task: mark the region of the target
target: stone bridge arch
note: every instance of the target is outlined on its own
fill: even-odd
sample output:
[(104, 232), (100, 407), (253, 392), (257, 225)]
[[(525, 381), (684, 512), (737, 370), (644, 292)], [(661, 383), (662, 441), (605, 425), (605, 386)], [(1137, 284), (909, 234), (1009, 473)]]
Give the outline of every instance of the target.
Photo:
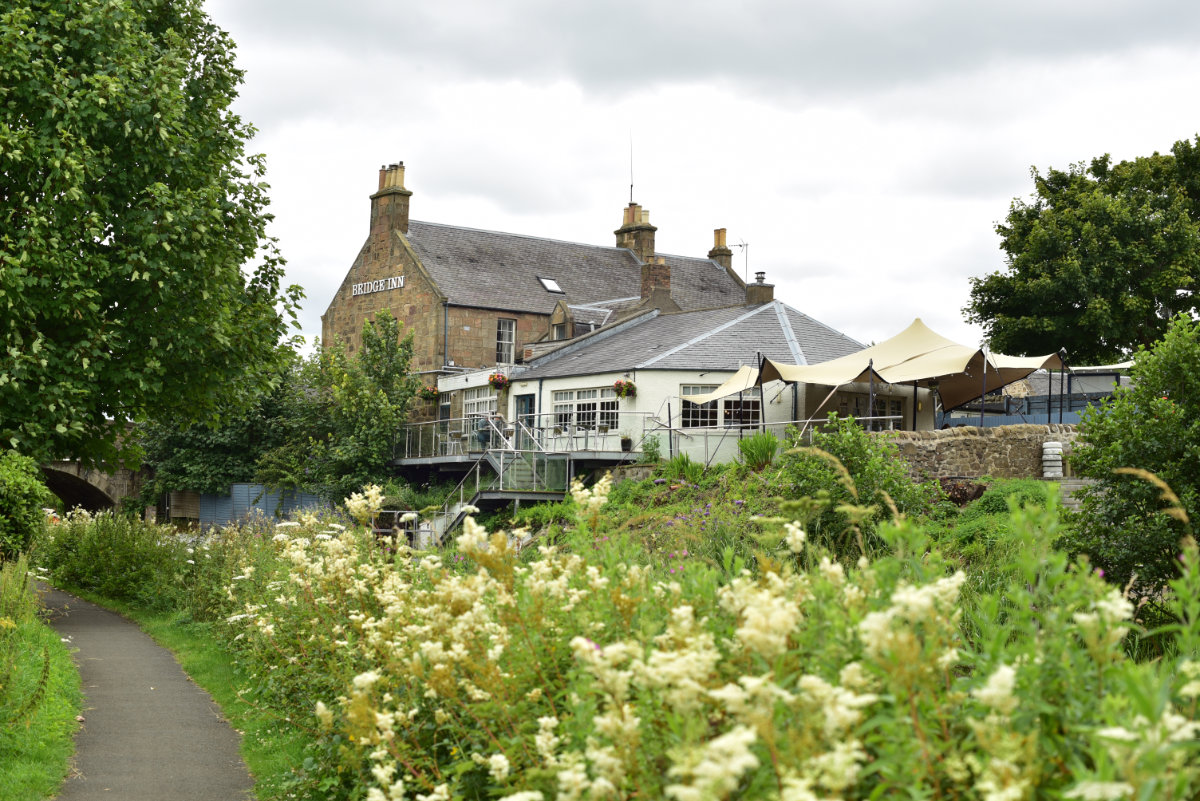
[(77, 461), (56, 461), (41, 466), (48, 487), (63, 503), (65, 509), (81, 507), (91, 512), (95, 512), (117, 507), (123, 499), (137, 496), (141, 488), (142, 480), (141, 473), (122, 468), (109, 472), (83, 467)]

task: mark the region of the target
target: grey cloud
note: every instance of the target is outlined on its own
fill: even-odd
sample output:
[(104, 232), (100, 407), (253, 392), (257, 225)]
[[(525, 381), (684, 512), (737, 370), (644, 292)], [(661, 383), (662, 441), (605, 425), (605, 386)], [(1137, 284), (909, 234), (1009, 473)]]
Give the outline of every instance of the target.
[(739, 81), (752, 90), (820, 96), (898, 86), (940, 75), (979, 69), (1006, 58), (1071, 58), (1148, 46), (1193, 47), (1200, 34), (1200, 4), (1163, 0), (1136, 2), (1011, 2), (997, 5), (954, 1), (833, 3), (750, 1), (737, 6), (715, 1), (571, 3), (560, 0), (452, 0), (436, 3), (397, 3), (380, 0), (341, 3), (313, 0), (240, 3), (224, 0), (213, 4), (214, 16), (234, 30), (249, 28), (290, 47), (334, 46), (356, 56), (393, 58), (411, 64), (425, 64), (463, 76), (522, 79), (565, 78), (596, 91), (624, 94), (652, 82)]

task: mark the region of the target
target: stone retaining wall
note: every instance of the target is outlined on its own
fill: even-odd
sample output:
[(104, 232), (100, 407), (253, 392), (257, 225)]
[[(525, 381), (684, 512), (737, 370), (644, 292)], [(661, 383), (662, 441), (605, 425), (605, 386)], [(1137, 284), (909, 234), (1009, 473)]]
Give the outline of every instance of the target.
[(907, 431), (887, 432), (877, 435), (889, 439), (898, 446), (900, 454), (911, 465), (914, 476), (933, 478), (990, 476), (1007, 478), (1042, 477), (1042, 444), (1048, 441), (1063, 442), (1065, 475), (1071, 476), (1069, 457), (1077, 434), (1075, 425), (1059, 424), (1024, 424), (981, 429), (967, 426), (933, 431)]

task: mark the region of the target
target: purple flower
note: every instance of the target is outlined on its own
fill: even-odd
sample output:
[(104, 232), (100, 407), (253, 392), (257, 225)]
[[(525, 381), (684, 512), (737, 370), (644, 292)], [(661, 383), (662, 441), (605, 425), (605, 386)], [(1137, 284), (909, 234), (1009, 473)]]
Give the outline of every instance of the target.
[(739, 506), (744, 504), (744, 500), (740, 499), (735, 499), (733, 502), (734, 504)]

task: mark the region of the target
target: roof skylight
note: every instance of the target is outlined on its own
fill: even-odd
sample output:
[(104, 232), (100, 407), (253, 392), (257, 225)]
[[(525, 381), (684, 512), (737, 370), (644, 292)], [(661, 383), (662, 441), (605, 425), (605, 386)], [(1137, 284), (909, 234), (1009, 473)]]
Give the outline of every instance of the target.
[(565, 294), (564, 290), (562, 290), (555, 279), (551, 278), (541, 277), (539, 275), (538, 279), (547, 291), (556, 293)]

